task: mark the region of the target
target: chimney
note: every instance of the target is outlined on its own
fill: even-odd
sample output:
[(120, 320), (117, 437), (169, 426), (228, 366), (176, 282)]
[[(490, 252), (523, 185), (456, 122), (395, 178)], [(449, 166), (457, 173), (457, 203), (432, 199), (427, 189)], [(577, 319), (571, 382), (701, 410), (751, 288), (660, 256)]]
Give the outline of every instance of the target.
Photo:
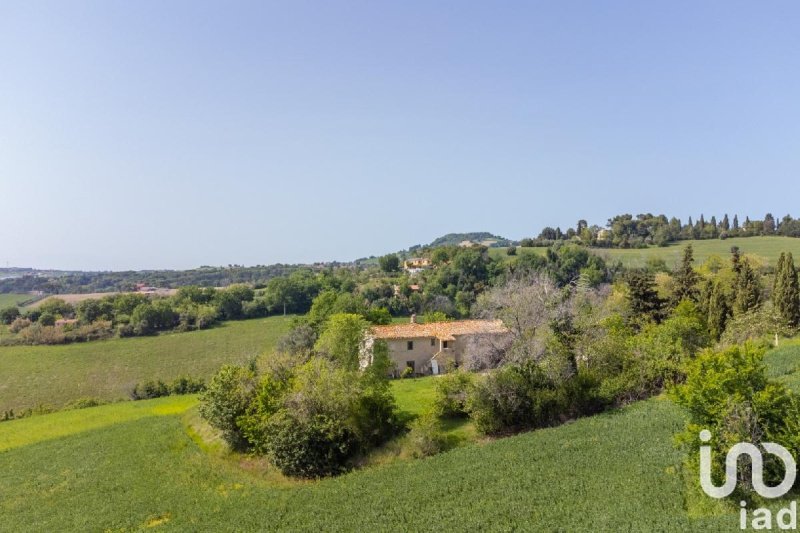
[(410, 317), (410, 323), (412, 324), (416, 324), (416, 314), (412, 313)]

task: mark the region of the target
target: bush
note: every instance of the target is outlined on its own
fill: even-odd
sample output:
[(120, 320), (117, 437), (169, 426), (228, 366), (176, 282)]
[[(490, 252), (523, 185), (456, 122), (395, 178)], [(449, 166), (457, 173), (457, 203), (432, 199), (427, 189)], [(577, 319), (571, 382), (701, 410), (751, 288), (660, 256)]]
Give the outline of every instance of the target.
[(68, 403), (64, 408), (64, 410), (73, 410), (89, 408), (108, 404), (110, 402), (97, 398), (88, 397), (74, 400)]
[(572, 376), (557, 383), (548, 378), (543, 369), (533, 362), (521, 365), (508, 365), (494, 371), (471, 387), (467, 399), (466, 408), (478, 431), (485, 434), (503, 434), (554, 425), (576, 417), (597, 413), (607, 407), (609, 401), (602, 393), (599, 379), (585, 369)]
[(169, 385), (169, 394), (174, 395), (192, 394), (201, 392), (205, 389), (205, 385), (203, 379), (196, 379), (186, 376), (182, 376), (176, 379)]
[(242, 370), (224, 369), (212, 381), (203, 397), (202, 414), (215, 427), (223, 431), (231, 439), (259, 454), (267, 454), (274, 465), (286, 475), (307, 478), (315, 478), (339, 474), (349, 469), (355, 457), (380, 444), (396, 433), (399, 427), (394, 400), (386, 379), (369, 372), (361, 372), (343, 367), (326, 358), (316, 357), (300, 366), (276, 365), (263, 377), (251, 393), (241, 383), (252, 381), (252, 375), (243, 376)]
[(13, 321), (9, 327), (9, 331), (12, 333), (18, 333), (24, 329), (29, 327), (32, 323), (30, 319), (21, 317), (18, 317)]
[(445, 450), (447, 446), (447, 438), (442, 430), (441, 423), (434, 413), (428, 413), (421, 416), (411, 424), (411, 430), (408, 435), (408, 439), (410, 446), (412, 456), (419, 458), (433, 456)]
[[(693, 458), (688, 464), (696, 466), (699, 449), (698, 433), (703, 429), (711, 430), (713, 438), (710, 444), (714, 450), (712, 468), (712, 473), (718, 480), (724, 471), (726, 451), (737, 442), (747, 442), (757, 445), (763, 442), (775, 442), (784, 446), (796, 457), (800, 454), (800, 441), (796, 429), (800, 424), (800, 399), (780, 383), (768, 380), (763, 362), (764, 350), (751, 344), (744, 344), (719, 351), (707, 350), (689, 365), (686, 382), (670, 391), (677, 403), (687, 409), (691, 420), (679, 439), (692, 450)], [(782, 467), (775, 464), (774, 456), (768, 455), (766, 459), (764, 481), (771, 486), (781, 481), (783, 477)], [(747, 497), (750, 487), (739, 484), (736, 496)]]
[(435, 395), (433, 407), (433, 411), (437, 416), (444, 417), (462, 417), (467, 415), (467, 399), (475, 381), (475, 375), (464, 371), (457, 371), (444, 375), (437, 379), (435, 385)]
[(255, 373), (252, 369), (230, 365), (226, 365), (214, 376), (201, 396), (200, 414), (211, 425), (221, 432), (223, 438), (232, 449), (246, 449), (249, 445), (238, 423), (239, 418), (245, 415), (255, 395), (257, 381)]
[(12, 306), (0, 310), (0, 323), (7, 325), (9, 325), (22, 315), (19, 310), (16, 306)]
[(163, 381), (158, 380), (156, 381), (149, 381), (142, 383), (136, 385), (133, 390), (131, 396), (133, 400), (139, 400), (150, 399), (167, 396), (170, 394), (169, 389)]

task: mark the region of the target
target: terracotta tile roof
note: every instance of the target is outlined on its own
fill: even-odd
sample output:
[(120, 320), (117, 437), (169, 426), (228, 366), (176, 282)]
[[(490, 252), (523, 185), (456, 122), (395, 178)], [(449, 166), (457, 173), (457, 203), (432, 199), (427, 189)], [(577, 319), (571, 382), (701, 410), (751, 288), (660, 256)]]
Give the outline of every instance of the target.
[(445, 340), (453, 340), (454, 336), (476, 334), (493, 334), (508, 333), (507, 329), (500, 320), (461, 320), (448, 322), (437, 322), (425, 324), (408, 323), (379, 326), (374, 326), (371, 330), (376, 339), (397, 339), (427, 337), (433, 337)]

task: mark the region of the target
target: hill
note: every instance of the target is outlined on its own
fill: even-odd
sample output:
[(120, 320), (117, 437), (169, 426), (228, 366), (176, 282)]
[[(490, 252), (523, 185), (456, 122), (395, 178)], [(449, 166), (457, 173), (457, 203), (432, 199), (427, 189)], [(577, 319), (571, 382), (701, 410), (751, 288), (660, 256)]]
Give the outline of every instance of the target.
[[(770, 236), (765, 237), (732, 238), (724, 240), (700, 240), (675, 242), (664, 247), (653, 247), (633, 249), (591, 248), (592, 252), (602, 257), (608, 262), (614, 263), (620, 261), (627, 267), (640, 267), (645, 266), (648, 260), (659, 258), (664, 260), (669, 267), (673, 267), (680, 259), (683, 249), (689, 244), (693, 245), (695, 261), (701, 263), (711, 256), (716, 255), (725, 258), (729, 256), (731, 247), (738, 246), (742, 253), (755, 255), (761, 257), (766, 263), (774, 266), (781, 252), (792, 252), (795, 258), (800, 257), (800, 239), (791, 237)], [(517, 254), (544, 254), (548, 248), (541, 247), (517, 248)], [(499, 259), (513, 259), (506, 252), (507, 248), (494, 248), (489, 251), (492, 256)]]
[(492, 247), (510, 246), (513, 242), (505, 238), (500, 237), (488, 232), (472, 232), (470, 233), (451, 233), (438, 238), (433, 241), (428, 245), (431, 247), (457, 245), (464, 241), (470, 241), (474, 243), (481, 244)]
[(89, 397), (111, 400), (127, 398), (137, 382), (156, 379), (171, 380), (182, 375), (206, 379), (215, 373), (222, 364), (230, 362), (240, 363), (273, 347), (278, 338), (288, 330), (290, 318), (281, 316), (262, 319), (228, 322), (212, 329), (185, 333), (174, 333), (148, 337), (115, 339), (56, 346), (16, 346), (0, 348), (0, 412), (10, 409), (19, 410), (42, 404), (58, 408), (75, 399)]

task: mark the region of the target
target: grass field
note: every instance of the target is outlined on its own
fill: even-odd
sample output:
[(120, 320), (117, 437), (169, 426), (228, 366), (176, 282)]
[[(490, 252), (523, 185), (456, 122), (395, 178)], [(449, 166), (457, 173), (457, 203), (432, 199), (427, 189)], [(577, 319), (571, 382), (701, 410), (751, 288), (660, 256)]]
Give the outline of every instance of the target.
[[(194, 395), (139, 402), (126, 402), (78, 411), (68, 411), (0, 424), (0, 529), (12, 531), (142, 530), (157, 527), (162, 530), (254, 531), (258, 530), (391, 531), (477, 530), (582, 531), (733, 531), (738, 528), (736, 508), (718, 507), (708, 516), (686, 510), (681, 451), (673, 446), (673, 436), (684, 424), (683, 412), (663, 396), (614, 411), (561, 426), (485, 443), (465, 446), (426, 460), (396, 462), (317, 482), (276, 483), (260, 469), (208, 450), (186, 426), (196, 415)], [(429, 400), (434, 378), (392, 382), (399, 406), (421, 412)], [(800, 365), (800, 341), (789, 341), (767, 355), (771, 375), (790, 381)]]
[(20, 303), (33, 298), (33, 296), (29, 294), (0, 293), (0, 309), (7, 308), (7, 307), (16, 306)]
[[(800, 239), (787, 237), (753, 237), (749, 238), (735, 238), (724, 240), (718, 240), (682, 241), (666, 247), (653, 247), (645, 249), (612, 249), (596, 248), (591, 250), (610, 262), (621, 261), (626, 267), (640, 267), (645, 265), (649, 258), (659, 258), (664, 259), (668, 266), (672, 267), (679, 261), (683, 249), (687, 244), (691, 243), (694, 249), (694, 255), (696, 262), (700, 263), (706, 260), (710, 255), (718, 255), (724, 258), (729, 256), (731, 246), (738, 246), (743, 253), (755, 255), (763, 258), (769, 264), (774, 265), (781, 252), (791, 252), (796, 257), (800, 256)], [(490, 254), (496, 258), (514, 258), (507, 255), (505, 248), (490, 249)], [(546, 248), (519, 248), (517, 254), (526, 253), (544, 254)]]
[(244, 361), (273, 347), (278, 338), (288, 330), (290, 317), (271, 317), (264, 319), (229, 322), (212, 329), (186, 333), (174, 333), (150, 337), (116, 339), (59, 346), (22, 346), (0, 347), (0, 412), (10, 409), (18, 410), (42, 404), (57, 408), (77, 398), (92, 397), (108, 400), (127, 398), (136, 382), (154, 379), (171, 380), (181, 375), (188, 375), (197, 378), (209, 378), (223, 363)]
[(681, 411), (663, 398), (644, 402), (619, 411), (585, 419), (557, 428), (542, 430), (481, 445), (466, 446), (426, 460), (397, 462), (323, 481), (276, 486), (254, 470), (243, 468), (214, 454), (206, 453), (188, 433), (185, 425), (191, 397), (172, 397), (152, 401), (116, 404), (78, 411), (56, 413), (0, 424), (0, 514), (4, 531), (38, 531), (137, 530), (159, 525), (164, 530), (254, 531), (259, 530), (389, 531), (480, 530), (706, 531), (735, 526), (735, 515), (691, 520), (683, 508), (680, 454), (672, 445), (672, 435), (683, 423)]

